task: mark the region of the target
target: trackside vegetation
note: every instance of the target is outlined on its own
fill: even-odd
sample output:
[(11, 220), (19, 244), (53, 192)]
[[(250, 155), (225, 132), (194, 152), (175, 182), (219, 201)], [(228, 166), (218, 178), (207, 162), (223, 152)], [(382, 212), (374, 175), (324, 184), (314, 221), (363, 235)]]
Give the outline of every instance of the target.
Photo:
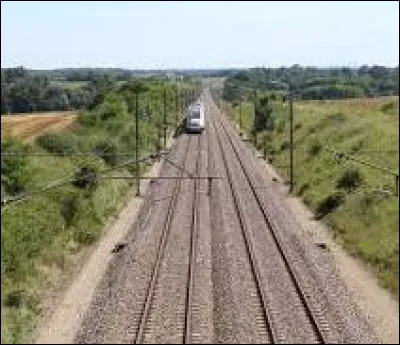
[[(40, 136), (31, 144), (23, 144), (16, 139), (8, 139), (1, 142), (1, 197), (3, 202), (1, 220), (1, 286), (2, 290), (1, 319), (1, 343), (22, 343), (27, 340), (41, 311), (42, 301), (48, 292), (55, 288), (62, 275), (73, 267), (82, 251), (97, 240), (107, 220), (120, 209), (130, 193), (135, 180), (105, 178), (105, 171), (111, 171), (108, 175), (133, 176), (136, 164), (122, 164), (134, 160), (136, 127), (135, 122), (136, 106), (139, 114), (139, 156), (142, 157), (159, 150), (163, 147), (164, 115), (164, 94), (166, 98), (166, 112), (167, 136), (171, 135), (181, 117), (183, 108), (199, 94), (200, 84), (189, 81), (180, 83), (142, 80), (130, 80), (122, 85), (112, 81), (100, 82), (88, 109), (80, 111), (73, 130), (62, 133), (47, 133)], [(141, 173), (145, 172), (151, 162), (144, 162), (140, 164)], [(138, 104), (134, 101), (138, 91)], [(17, 201), (18, 197), (27, 199)]]

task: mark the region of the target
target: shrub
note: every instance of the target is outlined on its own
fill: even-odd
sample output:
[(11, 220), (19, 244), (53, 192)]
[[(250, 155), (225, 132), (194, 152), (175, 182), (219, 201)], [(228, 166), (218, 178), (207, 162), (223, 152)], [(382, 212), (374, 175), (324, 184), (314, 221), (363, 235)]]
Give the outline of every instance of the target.
[(98, 186), (98, 175), (96, 171), (93, 167), (89, 167), (85, 166), (80, 168), (76, 171), (74, 181), (71, 183), (76, 187), (82, 189), (86, 189), (92, 191)]
[(303, 195), (304, 192), (308, 189), (309, 189), (310, 185), (307, 183), (305, 183), (301, 185), (299, 190), (298, 193), (299, 196)]
[(70, 154), (76, 152), (77, 146), (77, 141), (76, 137), (72, 134), (62, 134), (50, 133), (46, 133), (36, 138), (36, 143), (41, 147), (47, 151), (53, 153), (60, 155)]
[(266, 142), (268, 143), (265, 143), (265, 148), (266, 152), (268, 152), (270, 154), (274, 154), (275, 152), (275, 150), (273, 144), (270, 143), (270, 142)]
[(290, 143), (287, 141), (285, 141), (281, 144), (280, 149), (282, 151), (286, 150), (290, 148)]
[(73, 222), (79, 206), (79, 198), (78, 194), (71, 194), (66, 196), (61, 200), (60, 207), (60, 212), (66, 223), (66, 226), (69, 227)]
[(110, 93), (105, 97), (104, 101), (100, 104), (96, 110), (98, 115), (102, 121), (106, 121), (113, 118), (122, 117), (126, 116), (128, 113), (128, 107), (123, 97), (114, 93)]
[(340, 188), (350, 191), (357, 188), (362, 184), (363, 180), (361, 173), (358, 168), (351, 168), (344, 171), (337, 181), (336, 184), (337, 187)]
[[(25, 189), (25, 185), (29, 178), (29, 174), (27, 174), (27, 157), (24, 155), (9, 155), (1, 154), (1, 176), (2, 196), (6, 193), (13, 195), (23, 192)], [(16, 141), (12, 139), (1, 143), (1, 149), (2, 153), (9, 152), (9, 153), (18, 152), (27, 152), (27, 147)]]
[(88, 245), (92, 243), (93, 243), (97, 236), (96, 232), (92, 229), (88, 229), (83, 227), (80, 227), (78, 230), (77, 228), (74, 234), (74, 239), (79, 243), (84, 245)]
[(80, 111), (77, 117), (77, 122), (82, 125), (86, 127), (90, 127), (94, 126), (97, 122), (97, 117), (91, 112)]
[(352, 145), (350, 151), (351, 149), (351, 153), (355, 153), (361, 150), (364, 145), (364, 141), (366, 140), (363, 139), (361, 139), (357, 141), (353, 144)]
[(11, 291), (10, 292), (6, 294), (3, 300), (4, 305), (8, 307), (16, 308), (20, 308), (22, 304), (24, 291), (25, 290), (19, 289)]
[(335, 191), (333, 194), (329, 195), (318, 203), (316, 210), (316, 219), (320, 219), (327, 215), (327, 214), (331, 213), (344, 202), (344, 197), (343, 193)]
[(312, 127), (310, 127), (308, 131), (309, 134), (314, 134), (316, 131), (316, 127), (314, 126)]
[(315, 156), (320, 152), (322, 148), (322, 144), (317, 140), (315, 140), (311, 142), (308, 149), (308, 152), (310, 156)]
[(302, 123), (296, 123), (294, 127), (294, 130), (297, 130), (302, 128)]
[(352, 98), (356, 98), (364, 96), (364, 90), (357, 86), (334, 84), (330, 84), (328, 85), (320, 85), (307, 87), (302, 90), (302, 99), (331, 99)]
[(94, 153), (100, 157), (105, 161), (105, 163), (111, 166), (115, 166), (117, 164), (118, 160), (118, 147), (116, 143), (103, 138), (98, 141), (94, 146)]
[(276, 128), (277, 133), (283, 133), (285, 126), (285, 122), (283, 120), (279, 120), (281, 121), (278, 121)]
[(393, 115), (398, 114), (398, 106), (396, 106), (395, 102), (391, 101), (383, 104), (380, 108), (380, 110), (384, 113), (388, 115)]
[(362, 215), (366, 215), (371, 211), (371, 207), (375, 206), (374, 205), (378, 204), (383, 200), (381, 195), (374, 194), (371, 192), (367, 192), (367, 193), (362, 195), (357, 198), (359, 204), (359, 208)]

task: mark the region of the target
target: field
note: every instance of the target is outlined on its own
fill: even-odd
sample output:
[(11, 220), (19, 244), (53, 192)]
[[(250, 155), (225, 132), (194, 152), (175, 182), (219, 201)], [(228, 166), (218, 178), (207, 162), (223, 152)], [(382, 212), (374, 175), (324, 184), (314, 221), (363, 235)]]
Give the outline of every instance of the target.
[(51, 83), (52, 85), (62, 87), (62, 88), (71, 90), (78, 89), (87, 85), (89, 83), (86, 81), (52, 81)]
[(67, 112), (53, 112), (39, 113), (32, 115), (23, 114), (7, 115), (1, 115), (1, 136), (2, 140), (10, 136), (18, 138), (25, 142), (31, 142), (39, 135), (50, 130), (59, 132), (60, 131), (71, 128), (76, 118), (76, 112), (65, 111)]
[[(314, 212), (316, 216), (330, 226), (336, 239), (352, 254), (364, 260), (376, 274), (382, 285), (398, 296), (399, 258), (398, 218), (399, 204), (396, 194), (396, 178), (389, 172), (398, 173), (399, 161), (399, 97), (381, 97), (372, 99), (358, 99), (327, 101), (294, 101), (294, 191)], [(272, 103), (274, 122), (274, 129), (266, 133), (258, 133), (258, 147), (263, 153), (265, 146), (267, 155), (274, 166), (286, 181), (289, 177), (289, 135), (288, 104)], [(243, 107), (243, 129), (249, 136), (253, 120), (253, 105), (247, 102)], [(372, 163), (374, 167), (334, 154), (330, 150), (339, 151), (358, 161)], [(228, 107), (230, 116), (238, 122), (239, 108)]]

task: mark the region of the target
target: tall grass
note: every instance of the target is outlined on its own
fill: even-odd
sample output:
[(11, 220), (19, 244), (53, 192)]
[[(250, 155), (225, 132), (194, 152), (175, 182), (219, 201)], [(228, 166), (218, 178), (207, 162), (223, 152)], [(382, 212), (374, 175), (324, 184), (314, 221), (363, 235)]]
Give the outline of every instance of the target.
[[(397, 297), (399, 292), (398, 232), (399, 216), (399, 200), (395, 194), (395, 177), (379, 170), (338, 157), (325, 149), (328, 148), (349, 154), (359, 159), (393, 171), (398, 173), (399, 161), (398, 149), (399, 145), (399, 97), (382, 97), (371, 99), (360, 99), (329, 101), (295, 101), (294, 106), (294, 115), (295, 123), (301, 123), (294, 131), (295, 148), (294, 191), (314, 211), (316, 215), (331, 227), (334, 235), (350, 253), (359, 257), (372, 268), (382, 285), (387, 288)], [(287, 146), (289, 135), (288, 105), (276, 102), (273, 106), (273, 115), (277, 124), (273, 132), (269, 132), (271, 140), (267, 142), (268, 156), (277, 170), (287, 180), (289, 176), (289, 150)], [(253, 117), (250, 104), (246, 103), (243, 108), (243, 129), (250, 136)], [(238, 106), (230, 114), (238, 123)]]

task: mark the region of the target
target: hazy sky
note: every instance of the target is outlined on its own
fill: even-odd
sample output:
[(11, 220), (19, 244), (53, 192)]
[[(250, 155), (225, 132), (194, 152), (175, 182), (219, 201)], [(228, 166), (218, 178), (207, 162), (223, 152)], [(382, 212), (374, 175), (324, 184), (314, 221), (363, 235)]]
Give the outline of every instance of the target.
[(180, 2), (129, 2), (125, 1), (93, 2), (35, 2), (1, 1), (1, 67), (22, 65), (28, 68), (46, 69), (64, 67), (111, 67), (134, 68), (217, 68), (224, 67), (287, 66), (297, 63), (302, 65), (329, 66), (338, 65), (355, 66), (366, 64), (399, 65), (399, 5), (398, 1), (354, 2)]

